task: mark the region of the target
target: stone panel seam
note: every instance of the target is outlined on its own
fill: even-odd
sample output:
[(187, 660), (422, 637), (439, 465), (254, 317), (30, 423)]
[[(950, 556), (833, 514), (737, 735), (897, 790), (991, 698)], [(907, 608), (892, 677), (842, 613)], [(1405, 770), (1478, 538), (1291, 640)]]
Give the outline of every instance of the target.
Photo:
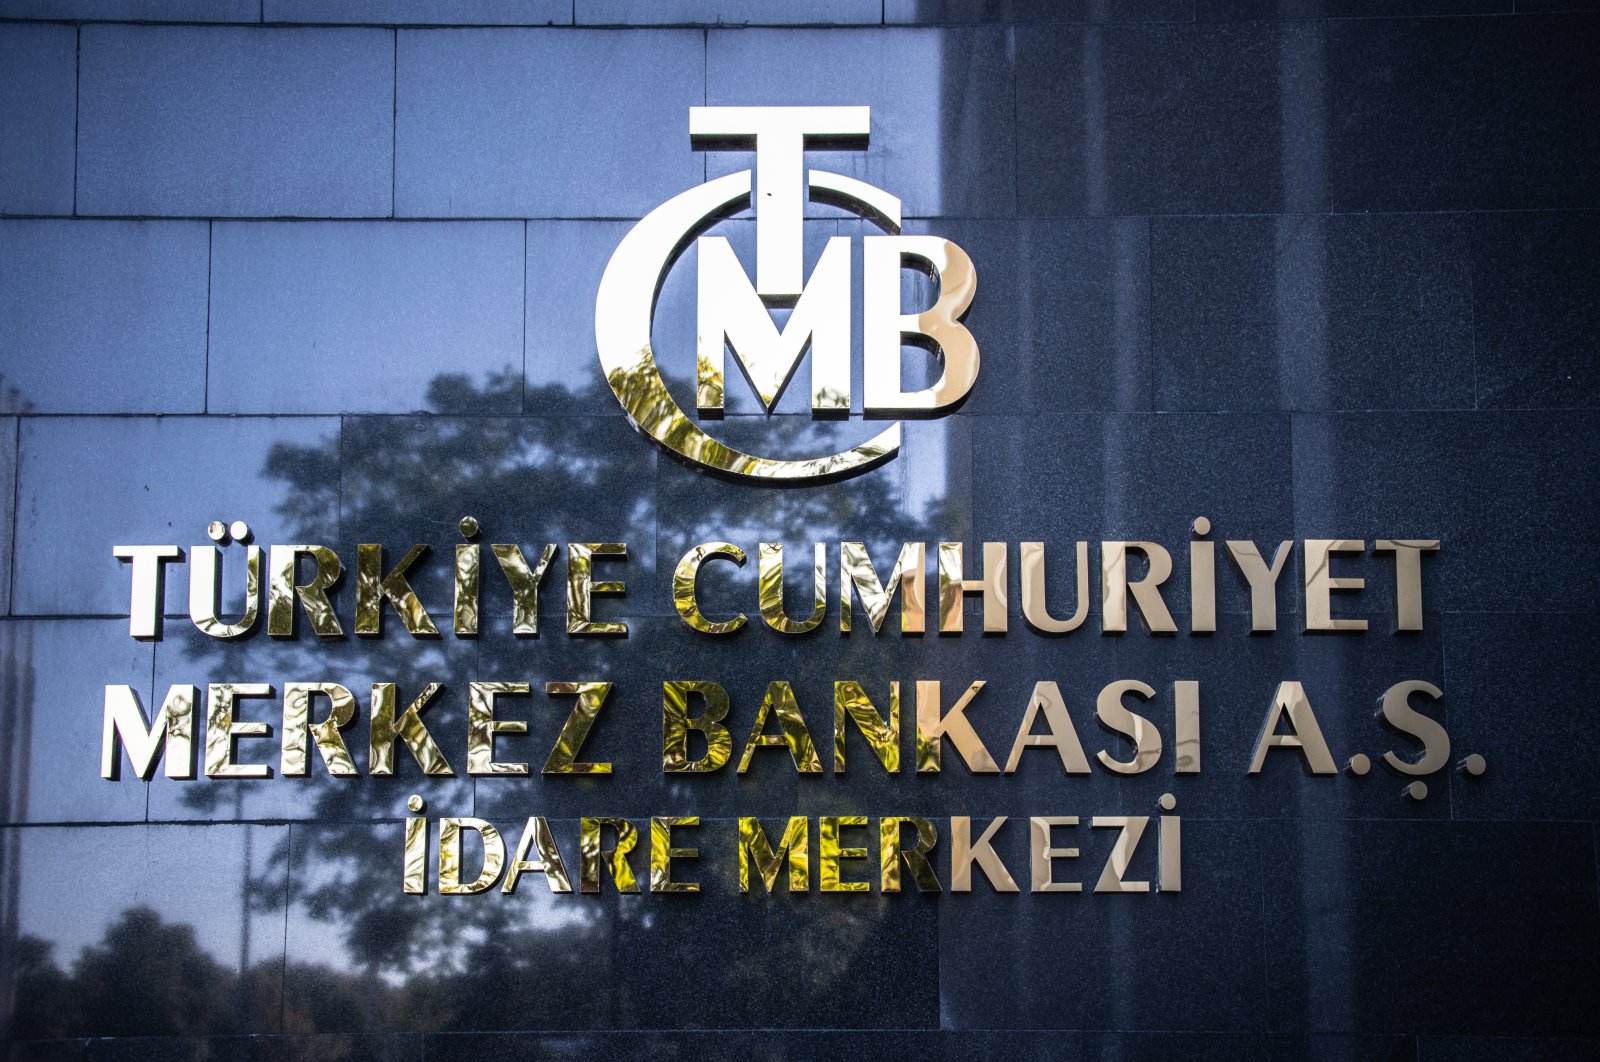
[(1476, 287), (1477, 276), (1475, 247), (1476, 241), (1476, 227), (1471, 222), (1471, 218), (1468, 214), (1461, 217), (1461, 246), (1466, 257), (1467, 301), (1469, 324), (1469, 346), (1472, 365), (1472, 410), (1481, 409), (1478, 375), (1478, 309)]
[(1157, 405), (1159, 361), (1155, 352), (1156, 316), (1154, 280), (1155, 260), (1153, 244), (1154, 217), (1145, 217), (1146, 237), (1146, 307), (1144, 327), (1145, 349), (1149, 364), (1147, 408), (1150, 412), (1157, 412)]
[(78, 161), (79, 155), (79, 116), (81, 96), (81, 24), (75, 28), (74, 112), (74, 151), (73, 168), (72, 215), (77, 216)]
[(214, 257), (213, 246), (214, 221), (207, 221), (208, 244), (206, 294), (206, 316), (203, 373), (202, 413), (209, 413), (209, 358), (211, 334), (212, 270)]
[(279, 1012), (278, 1028), (280, 1033), (284, 1031), (285, 1025), (287, 998), (287, 972), (288, 944), (287, 937), (289, 908), (294, 898), (294, 878), (292, 871), (294, 861), (295, 841), (294, 833), (295, 824), (291, 822), (286, 826), (286, 841), (285, 872), (283, 903), (283, 921), (280, 957)]
[(13, 436), (13, 481), (11, 485), (12, 502), (11, 523), (11, 546), (6, 568), (5, 576), (7, 581), (7, 616), (15, 615), (15, 603), (11, 593), (15, 583), (14, 578), (18, 540), (17, 536), (20, 526), (20, 485), (22, 456), (21, 449), (21, 439), (22, 417), (18, 416), (15, 422)]
[(391, 198), (389, 218), (394, 219), (396, 214), (397, 194), (397, 148), (398, 126), (398, 29), (391, 29), (393, 40), (391, 71)]
[(522, 366), (519, 393), (519, 412), (525, 415), (528, 413), (526, 398), (526, 368), (528, 339), (527, 328), (528, 299), (527, 295), (528, 277), (527, 265), (529, 252), (528, 231), (528, 222), (524, 219), (523, 226), (522, 272)]

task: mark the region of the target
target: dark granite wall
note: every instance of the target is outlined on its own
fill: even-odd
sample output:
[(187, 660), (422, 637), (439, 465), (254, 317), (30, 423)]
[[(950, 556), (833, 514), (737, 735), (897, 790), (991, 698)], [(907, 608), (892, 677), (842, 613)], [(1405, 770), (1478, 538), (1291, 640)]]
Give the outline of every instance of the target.
[[(1478, 1059), (1591, 1057), (1600, 1037), (1596, 670), (1600, 439), (1600, 15), (1593, 4), (1460, 0), (0, 0), (0, 716), (0, 1026), (16, 1059), (876, 1057)], [(700, 477), (635, 435), (596, 370), (592, 306), (601, 269), (632, 218), (749, 156), (691, 151), (687, 108), (700, 103), (870, 104), (872, 149), (815, 158), (902, 197), (909, 231), (949, 235), (977, 262), (981, 377), (956, 416), (908, 423), (904, 453), (878, 471), (832, 486), (766, 490)], [(1047, 542), (1054, 601), (1066, 601), (1075, 541), (1154, 538), (1174, 552), (1176, 637), (1098, 634), (1098, 602), (1085, 629), (1056, 640), (1027, 630), (1013, 582), (1011, 632), (982, 638), (975, 601), (963, 636), (838, 633), (786, 639), (757, 626), (720, 640), (686, 631), (671, 607), (671, 569), (689, 545), (722, 538), (744, 546), (866, 540), (882, 565), (907, 541)], [(470, 513), (491, 542), (626, 541), (628, 594), (600, 606), (632, 627), (626, 640), (569, 639), (555, 577), (542, 595), (540, 638), (513, 638), (505, 583), (487, 570), (482, 637), (412, 640), (389, 613), (382, 639), (212, 641), (187, 622), (185, 568), (172, 569), (163, 638), (131, 640), (121, 543), (203, 543), (208, 520), (247, 520), (258, 543), (324, 542), (353, 566), (357, 542), (433, 547), (414, 582), (443, 625), (458, 518)], [(1119, 677), (1148, 681), (1168, 757), (1146, 775), (1065, 777), (1049, 751), (1028, 752), (1014, 777), (971, 777), (949, 751), (940, 777), (885, 775), (853, 736), (848, 774), (798, 779), (781, 752), (762, 753), (749, 776), (668, 777), (658, 769), (659, 686), (662, 678), (713, 678), (730, 690), (736, 755), (768, 680), (789, 679), (826, 754), (833, 680), (860, 679), (882, 708), (889, 683), (937, 678), (949, 699), (982, 678), (973, 724), (1002, 758), (1036, 680), (1059, 681), (1088, 752), (1128, 746), (1091, 720), (1096, 691)], [(879, 895), (740, 896), (732, 838), (737, 815), (918, 814), (936, 819), (1009, 815), (998, 849), (1027, 889), (1027, 815), (1152, 815), (1170, 791), (1183, 818), (1184, 890), (1153, 895)], [(426, 781), (402, 751), (397, 777), (216, 782), (98, 778), (102, 688), (130, 682), (148, 707), (171, 683), (340, 681), (357, 691), (363, 719), (347, 733), (363, 764), (368, 683), (446, 683), (429, 721), (459, 776)], [(696, 896), (552, 896), (535, 875), (512, 896), (401, 895), (401, 824), (411, 792), (435, 815), (479, 815), (515, 838), (526, 815), (545, 814), (575, 874), (579, 815), (701, 814)], [(1339, 561), (1369, 585), (1338, 603), (1367, 633), (1304, 635), (1301, 554), (1284, 573), (1277, 633), (1250, 635), (1249, 594), (1223, 564), (1216, 634), (1188, 634), (1185, 547), (1201, 514), (1219, 539), (1440, 538), (1423, 569), (1424, 630), (1395, 633), (1392, 565), (1372, 553)], [(464, 774), (467, 682), (604, 679), (617, 684), (585, 755), (617, 765), (611, 778), (473, 778)], [(1372, 721), (1373, 701), (1403, 678), (1436, 683), (1454, 752), (1487, 758), (1482, 778), (1446, 769), (1415, 802), (1395, 772), (1311, 778), (1284, 751), (1245, 774), (1273, 689), (1285, 678), (1304, 682), (1336, 759), (1416, 748)], [(721, 438), (799, 453), (862, 439), (861, 421), (813, 423), (796, 393), (769, 424), (736, 382)], [(669, 382), (691, 390), (692, 253), (664, 287), (656, 332)], [(1172, 681), (1200, 680), (1204, 772), (1173, 777)], [(541, 762), (567, 706), (541, 693), (503, 708), (531, 731), (499, 740), (502, 757)], [(707, 569), (706, 611), (756, 613), (753, 565)], [(1056, 874), (1094, 882), (1111, 830), (1059, 832), (1084, 855)], [(863, 225), (817, 207), (807, 248)], [(276, 763), (277, 740), (241, 742), (243, 759)], [(748, 257), (753, 225), (721, 227)], [(1129, 876), (1155, 877), (1148, 840)]]

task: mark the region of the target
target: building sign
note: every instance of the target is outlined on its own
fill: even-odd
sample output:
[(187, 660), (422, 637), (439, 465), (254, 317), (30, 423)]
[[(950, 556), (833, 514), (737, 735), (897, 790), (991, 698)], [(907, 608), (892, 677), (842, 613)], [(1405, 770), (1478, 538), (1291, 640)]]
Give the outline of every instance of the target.
[[(958, 684), (915, 675), (837, 674), (824, 694), (774, 674), (760, 697), (740, 704), (691, 658), (665, 674), (628, 676), (624, 685), (584, 674), (483, 676), (458, 690), (424, 677), (383, 676), (359, 692), (335, 675), (301, 675), (279, 687), (233, 675), (188, 676), (147, 707), (131, 685), (105, 686), (100, 773), (228, 781), (389, 776), (409, 757), (429, 780), (468, 775), (492, 785), (539, 773), (552, 781), (614, 774), (586, 749), (593, 726), (621, 700), (649, 700), (648, 725), (629, 735), (691, 790), (699, 778), (785, 774), (855, 778), (871, 772), (1011, 776), (1027, 756), (1055, 762), (1062, 776), (1169, 774), (1174, 782), (1152, 807), (1041, 807), (1022, 824), (975, 809), (940, 821), (886, 807), (769, 822), (747, 815), (703, 824), (692, 808), (666, 809), (642, 822), (596, 813), (563, 838), (534, 807), (512, 833), (463, 809), (429, 808), (426, 787), (407, 797), (393, 880), (404, 893), (509, 894), (531, 873), (555, 892), (694, 892), (704, 888), (840, 892), (969, 891), (980, 877), (996, 892), (1174, 893), (1208, 884), (1185, 882), (1178, 783), (1204, 769), (1258, 776), (1269, 757), (1296, 759), (1317, 785), (1361, 785), (1386, 774), (1409, 802), (1427, 800), (1430, 779), (1453, 767), (1481, 776), (1485, 758), (1456, 752), (1440, 717), (1440, 675), (1419, 674), (1359, 694), (1377, 700), (1371, 755), (1329, 742), (1314, 706), (1331, 692), (1284, 674), (1258, 691), (1259, 729), (1250, 743), (1218, 748), (1203, 739), (1208, 691), (1184, 674), (1123, 675), (1093, 690), (1067, 688), (1052, 674), (1031, 675), (1027, 698), (999, 704), (980, 673)], [(833, 236), (806, 278), (801, 237), (806, 198), (843, 204), (884, 231), (862, 241), (862, 411), (867, 417), (936, 416), (958, 407), (979, 378), (979, 345), (961, 320), (977, 289), (973, 262), (949, 239), (902, 234), (896, 197), (849, 177), (803, 167), (807, 144), (866, 146), (866, 107), (693, 108), (689, 129), (704, 144), (754, 149), (755, 165), (676, 195), (637, 223), (614, 251), (596, 296), (595, 335), (603, 373), (636, 428), (682, 460), (736, 480), (804, 485), (865, 472), (897, 454), (898, 422), (844, 452), (801, 459), (745, 452), (716, 439), (668, 393), (650, 341), (656, 295), (682, 249), (697, 244), (696, 409), (712, 421), (725, 405), (728, 351), (769, 413), (809, 355), (812, 415), (837, 419), (852, 412), (852, 242)], [(1379, 639), (1423, 630), (1423, 566), (1441, 546), (1436, 538), (1238, 540), (1197, 514), (1177, 544), (1150, 539), (984, 542), (973, 557), (960, 541), (900, 542), (891, 568), (862, 541), (817, 542), (799, 581), (781, 542), (704, 540), (676, 560), (671, 586), (676, 617), (631, 622), (682, 623), (696, 639), (865, 637), (1217, 637), (1217, 574), (1230, 568), (1249, 593), (1249, 635), (1281, 638), (1280, 617), (1297, 567), (1302, 591), (1292, 625), (1308, 633)], [(359, 543), (352, 556), (318, 543), (253, 544), (245, 524), (213, 522), (202, 545), (143, 544), (114, 547), (130, 567), (130, 636), (160, 638), (167, 566), (189, 566), (189, 622), (212, 639), (295, 639), (475, 637), (489, 629), (531, 637), (559, 599), (567, 638), (627, 637), (630, 624), (606, 613), (628, 588), (625, 528), (610, 542), (482, 543), (470, 515), (449, 547), (452, 599), (425, 601), (410, 581), (429, 562), (429, 542), (395, 560), (378, 543)], [(748, 610), (708, 614), (703, 586), (754, 557), (758, 578)], [(753, 208), (757, 246), (753, 281), (724, 237), (703, 234), (718, 219)], [(1394, 590), (1378, 620), (1339, 607), (1381, 565)], [(910, 263), (939, 280), (932, 307), (908, 314), (901, 304), (901, 271)], [(931, 387), (903, 390), (904, 344), (926, 346), (943, 365)], [(737, 881), (697, 881), (692, 859), (712, 843), (738, 853)], [(482, 608), (484, 578), (504, 578), (513, 607), (499, 616)], [(1023, 829), (1029, 840), (1025, 867), (1001, 857), (996, 839)], [(550, 701), (549, 728), (508, 717), (527, 698)], [(464, 745), (437, 740), (439, 719), (466, 718)], [(812, 588), (797, 604), (790, 581)], [(1047, 555), (1059, 573), (1047, 588)]]
[[(967, 253), (946, 238), (900, 234), (901, 202), (890, 193), (845, 175), (804, 168), (807, 142), (866, 148), (869, 130), (868, 107), (696, 107), (690, 111), (690, 134), (700, 142), (753, 147), (755, 169), (729, 174), (679, 194), (644, 217), (619, 244), (606, 269), (596, 301), (595, 332), (601, 367), (633, 425), (674, 455), (712, 472), (761, 481), (812, 482), (861, 473), (895, 456), (901, 443), (898, 422), (846, 451), (807, 459), (785, 459), (746, 453), (708, 435), (676, 402), (662, 378), (651, 343), (655, 297), (679, 253), (692, 241), (698, 249), (696, 403), (702, 415), (721, 415), (726, 384), (725, 349), (731, 349), (765, 409), (771, 413), (809, 348), (812, 415), (838, 418), (851, 410), (853, 248), (848, 236), (831, 237), (809, 279), (804, 278), (802, 230), (806, 199), (835, 203), (875, 222), (886, 234), (863, 239), (863, 409), (868, 417), (907, 415), (936, 416), (960, 406), (977, 380), (980, 350), (961, 320), (976, 292), (976, 272)], [(730, 213), (753, 207), (757, 235), (756, 276), (753, 285), (725, 237), (698, 234)], [(911, 392), (902, 390), (902, 350), (906, 342), (926, 345), (942, 359), (943, 373), (935, 385)], [(931, 308), (908, 315), (901, 308), (901, 270), (906, 263), (918, 264), (939, 280), (940, 294)], [(780, 330), (768, 310), (792, 306), (792, 313)]]

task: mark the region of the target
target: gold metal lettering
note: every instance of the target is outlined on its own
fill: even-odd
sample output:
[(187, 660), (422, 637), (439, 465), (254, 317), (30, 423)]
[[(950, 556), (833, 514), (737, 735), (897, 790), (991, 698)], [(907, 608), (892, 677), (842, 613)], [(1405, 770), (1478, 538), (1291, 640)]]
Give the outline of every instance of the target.
[(814, 607), (812, 615), (808, 619), (801, 621), (790, 619), (784, 609), (783, 560), (784, 546), (779, 543), (761, 543), (759, 547), (758, 594), (762, 617), (769, 627), (783, 634), (796, 635), (808, 633), (820, 626), (824, 618), (826, 607), (826, 545), (819, 542), (814, 545)]
[(850, 407), (851, 301), (852, 252), (849, 237), (831, 237), (781, 331), (749, 280), (726, 237), (703, 236), (698, 239), (697, 406), (703, 411), (722, 411), (724, 404), (724, 348), (731, 347), (766, 411), (770, 413), (795, 372), (809, 343), (811, 354), (812, 405), (815, 410), (848, 412)]
[(1365, 540), (1338, 540), (1308, 539), (1304, 541), (1306, 610), (1305, 625), (1306, 631), (1367, 630), (1368, 624), (1366, 619), (1342, 618), (1337, 619), (1332, 616), (1331, 593), (1336, 590), (1356, 591), (1364, 587), (1364, 579), (1351, 577), (1336, 578), (1331, 575), (1331, 554), (1335, 552), (1359, 552), (1365, 549)]
[(941, 688), (938, 680), (917, 681), (917, 727), (916, 750), (918, 773), (936, 773), (941, 770), (942, 740), (948, 736), (971, 773), (999, 773), (999, 768), (963, 713), (985, 684), (984, 680), (973, 681), (946, 715), (940, 715)]
[(513, 633), (517, 635), (537, 635), (538, 606), (537, 593), (556, 551), (556, 545), (548, 544), (543, 547), (537, 566), (531, 570), (519, 546), (512, 544), (492, 544), (491, 549), (511, 589), (513, 598)]
[(245, 609), (237, 623), (228, 624), (219, 619), (219, 570), (222, 551), (215, 547), (192, 546), (189, 590), (191, 619), (197, 629), (214, 638), (229, 639), (242, 637), (254, 627), (259, 613), (261, 585), (261, 549), (255, 545), (249, 545), (246, 552)]
[[(710, 773), (722, 768), (731, 756), (731, 734), (721, 723), (729, 711), (729, 697), (721, 685), (710, 681), (692, 680), (688, 681), (667, 681), (663, 683), (663, 773)], [(692, 761), (688, 759), (688, 730), (700, 731), (707, 736), (707, 753), (702, 759)], [(706, 704), (705, 714), (693, 718), (688, 711), (688, 697), (697, 694)]]
[[(282, 746), (280, 773), (285, 776), (301, 776), (309, 774), (307, 740), (309, 734), (314, 740), (331, 776), (359, 776), (340, 733), (355, 718), (356, 700), (345, 686), (333, 683), (308, 683), (290, 682), (284, 687)], [(330, 702), (329, 714), (323, 721), (313, 724), (311, 720), (311, 700), (314, 695), (326, 696)]]
[(971, 841), (971, 818), (966, 816), (953, 816), (951, 820), (952, 848), (951, 866), (952, 892), (970, 892), (972, 883), (972, 866), (977, 864), (996, 892), (1019, 892), (1018, 887), (992, 847), (990, 840), (1007, 818), (1003, 816), (994, 818), (975, 842)]
[(164, 564), (170, 561), (182, 562), (183, 551), (177, 545), (114, 545), (112, 551), (115, 558), (132, 562), (129, 630), (131, 637), (142, 639), (156, 638), (159, 634), (163, 601)]
[(237, 738), (270, 736), (272, 727), (267, 722), (237, 721), (234, 714), (237, 699), (249, 697), (272, 697), (274, 688), (266, 684), (211, 684), (208, 688), (208, 703), (206, 745), (206, 776), (211, 777), (244, 778), (267, 778), (271, 776), (271, 768), (262, 764), (241, 764), (233, 762), (234, 744)]
[(529, 727), (525, 721), (497, 720), (494, 716), (497, 696), (506, 695), (530, 695), (530, 685), (525, 682), (472, 682), (469, 687), (468, 754), (468, 775), (492, 774), (501, 775), (525, 775), (530, 772), (526, 762), (495, 762), (494, 757), (494, 741), (497, 734), (525, 734)]
[(1425, 681), (1415, 680), (1394, 684), (1383, 694), (1380, 715), (1386, 724), (1422, 743), (1424, 752), (1416, 762), (1408, 761), (1390, 750), (1384, 753), (1384, 760), (1393, 769), (1402, 774), (1416, 776), (1430, 774), (1445, 767), (1449, 762), (1451, 746), (1449, 735), (1442, 724), (1410, 707), (1409, 698), (1414, 693), (1422, 693), (1436, 701), (1444, 695), (1439, 688)]
[(1421, 583), (1421, 553), (1439, 550), (1439, 540), (1413, 540), (1379, 539), (1374, 544), (1374, 552), (1392, 552), (1394, 556), (1396, 585), (1397, 631), (1419, 631), (1423, 629), (1422, 588)]
[(699, 607), (696, 596), (697, 575), (702, 562), (713, 557), (727, 557), (740, 567), (745, 563), (746, 553), (738, 547), (727, 542), (713, 542), (695, 546), (687, 552), (677, 565), (673, 578), (673, 597), (676, 610), (688, 626), (700, 632), (717, 635), (734, 633), (745, 625), (747, 618), (742, 612), (728, 621), (713, 621), (704, 616)]
[[(799, 711), (790, 683), (783, 681), (775, 681), (770, 683), (759, 709), (736, 772), (742, 775), (748, 771), (755, 749), (767, 747), (786, 747), (799, 773), (822, 773), (822, 768), (809, 732)], [(782, 734), (764, 734), (769, 714), (775, 714), (781, 726)]]
[[(1130, 541), (1103, 541), (1102, 546), (1102, 631), (1118, 633), (1127, 631), (1128, 599), (1130, 593), (1151, 633), (1176, 633), (1176, 626), (1159, 592), (1159, 586), (1171, 575), (1172, 563), (1170, 555), (1164, 547), (1152, 542)], [(1148, 559), (1148, 571), (1142, 579), (1129, 580), (1127, 576), (1127, 554), (1130, 549), (1142, 552)]]
[(612, 686), (610, 682), (548, 682), (547, 693), (552, 696), (576, 695), (577, 701), (572, 709), (542, 770), (543, 774), (607, 775), (612, 772), (612, 763), (578, 762), (575, 758), (587, 737)]
[(1192, 526), (1195, 539), (1190, 546), (1191, 633), (1214, 633), (1216, 628), (1215, 543), (1201, 538), (1212, 529), (1208, 518), (1201, 516), (1195, 519)]
[(1072, 827), (1078, 824), (1078, 816), (1030, 817), (1031, 891), (1037, 893), (1077, 893), (1083, 890), (1080, 882), (1057, 882), (1053, 880), (1052, 866), (1054, 859), (1076, 859), (1080, 853), (1076, 847), (1056, 848), (1051, 845), (1051, 834), (1054, 827)]
[(479, 630), (479, 615), (481, 584), (481, 549), (476, 543), (464, 543), (456, 545), (455, 554), (454, 603), (453, 616), (454, 632), (458, 635), (476, 635)]
[[(596, 346), (608, 384), (638, 430), (666, 449), (694, 463), (732, 476), (764, 482), (788, 482), (856, 474), (890, 459), (899, 449), (902, 428), (896, 422), (871, 439), (848, 450), (817, 458), (797, 460), (769, 459), (746, 453), (708, 436), (677, 403), (660, 374), (651, 346), (651, 321), (658, 282), (677, 253), (684, 235), (736, 203), (751, 203), (751, 174), (747, 169), (691, 188), (656, 208), (632, 228), (614, 252), (602, 278), (596, 299), (595, 320)], [(832, 187), (869, 187), (851, 179), (821, 174)], [(898, 201), (882, 193), (874, 197), (898, 218)], [(812, 173), (813, 188), (818, 185), (819, 170)], [(758, 250), (774, 241), (758, 241)]]
[(1174, 683), (1176, 764), (1175, 774), (1196, 774), (1200, 772), (1201, 765), (1199, 681), (1179, 680)]
[(415, 636), (437, 636), (439, 632), (409, 584), (405, 572), (429, 550), (427, 544), (415, 544), (387, 575), (383, 575), (383, 546), (376, 543), (363, 543), (358, 546), (357, 598), (356, 605), (356, 634), (375, 637), (381, 633), (382, 603), (386, 598), (402, 620), (408, 632)]
[[(964, 251), (948, 239), (924, 235), (864, 236), (863, 305), (864, 408), (869, 414), (900, 412), (931, 414), (958, 407), (973, 386), (980, 366), (979, 348), (973, 336), (959, 321), (972, 302), (976, 289), (976, 269)], [(902, 391), (902, 348), (908, 340), (940, 353), (944, 369), (936, 384), (917, 392)], [(938, 279), (939, 297), (930, 309), (911, 315), (901, 313), (901, 270), (908, 260)]]
[(597, 556), (626, 560), (628, 547), (620, 543), (568, 543), (567, 630), (570, 635), (609, 636), (628, 634), (626, 623), (611, 621), (596, 621), (592, 619), (592, 596), (600, 593), (625, 594), (625, 584), (621, 581), (593, 581), (592, 576), (593, 559)]
[[(408, 816), (405, 822), (404, 849), (403, 892), (407, 894), (423, 894), (426, 890), (426, 870), (428, 827), (428, 819), (416, 816)], [(424, 805), (419, 795), (408, 797), (407, 806), (414, 811), (421, 811)]]
[(1131, 760), (1121, 761), (1114, 758), (1105, 750), (1097, 751), (1097, 759), (1102, 765), (1119, 774), (1137, 774), (1149, 769), (1159, 761), (1162, 749), (1161, 733), (1150, 721), (1129, 711), (1123, 703), (1123, 697), (1132, 692), (1145, 699), (1154, 698), (1155, 692), (1153, 688), (1139, 680), (1120, 680), (1104, 686), (1097, 699), (1096, 712), (1099, 722), (1109, 729), (1130, 739), (1135, 744), (1135, 754)]
[(1277, 629), (1276, 583), (1294, 546), (1293, 540), (1284, 540), (1279, 545), (1269, 568), (1254, 542), (1229, 540), (1226, 544), (1229, 553), (1250, 588), (1252, 604), (1252, 632), (1271, 632)]
[(651, 892), (692, 893), (701, 891), (698, 883), (672, 881), (671, 873), (671, 860), (698, 858), (700, 852), (695, 848), (678, 848), (672, 846), (671, 831), (674, 827), (694, 827), (700, 825), (700, 818), (692, 816), (662, 817), (658, 816), (651, 819), (650, 887)]
[[(1268, 750), (1275, 747), (1300, 749), (1310, 772), (1317, 775), (1336, 774), (1337, 770), (1303, 686), (1298, 681), (1284, 681), (1278, 687), (1261, 732), (1248, 774), (1259, 774)], [(1276, 733), (1280, 720), (1286, 713), (1291, 726), (1291, 732), (1287, 734)]]
[[(488, 890), (498, 880), (503, 867), (505, 855), (504, 843), (495, 827), (480, 818), (441, 818), (440, 823), (440, 841), (438, 870), (439, 890), (442, 895), (457, 895), (472, 894)], [(475, 831), (482, 837), (485, 853), (484, 864), (480, 873), (471, 883), (461, 881), (462, 861), (462, 831)]]
[(853, 681), (835, 682), (835, 774), (843, 774), (846, 769), (846, 717), (850, 718), (888, 773), (898, 773), (900, 758), (900, 682), (891, 680), (887, 720), (879, 716), (860, 684)]
[(903, 544), (886, 589), (879, 580), (863, 542), (840, 542), (841, 574), (840, 630), (848, 633), (852, 626), (852, 587), (859, 596), (874, 634), (879, 632), (887, 615), (890, 601), (898, 588), (901, 594), (903, 633), (923, 633), (925, 629), (925, 555), (923, 542), (909, 542)]
[(809, 890), (808, 819), (803, 816), (794, 816), (789, 819), (778, 850), (774, 852), (757, 818), (741, 816), (739, 825), (740, 892), (750, 893), (750, 863), (754, 863), (757, 871), (769, 894), (775, 890), (785, 856), (789, 869), (788, 879), (790, 892), (805, 892)]
[(1087, 541), (1076, 541), (1077, 603), (1073, 614), (1068, 620), (1060, 620), (1051, 616), (1047, 608), (1044, 543), (1040, 542), (1022, 542), (1019, 547), (1020, 557), (1022, 606), (1024, 617), (1030, 626), (1041, 633), (1056, 634), (1069, 632), (1081, 626), (1088, 614), (1090, 590), (1088, 547)]
[[(528, 819), (514, 855), (503, 886), (503, 892), (510, 895), (515, 889), (522, 873), (531, 871), (543, 873), (551, 893), (572, 893), (572, 888), (564, 863), (544, 817), (533, 816)], [(536, 857), (529, 857), (536, 852)]]
[[(272, 545), (269, 557), (268, 635), (275, 637), (293, 637), (295, 622), (294, 602), (298, 599), (315, 633), (322, 638), (342, 637), (343, 633), (327, 592), (336, 586), (342, 574), (340, 559), (331, 549), (317, 545)], [(317, 566), (311, 583), (296, 585), (298, 561), (302, 555), (311, 557)]]
[(963, 544), (959, 542), (941, 542), (938, 551), (940, 610), (940, 632), (956, 633), (964, 631), (963, 601), (967, 593), (981, 593), (983, 598), (984, 633), (1003, 633), (1008, 630), (1007, 593), (1007, 548), (1005, 542), (987, 542), (983, 543), (984, 575), (981, 580), (968, 580), (964, 578)]
[[(591, 894), (601, 892), (600, 868), (603, 857), (610, 871), (618, 893), (639, 893), (640, 889), (627, 857), (635, 849), (638, 839), (638, 831), (629, 821), (619, 818), (585, 818), (580, 819), (580, 892)], [(612, 850), (601, 852), (601, 833), (604, 826), (616, 830), (617, 842)]]
[(106, 685), (104, 692), (101, 777), (110, 780), (119, 780), (121, 760), (118, 748), (124, 748), (138, 778), (149, 780), (158, 758), (164, 757), (166, 777), (191, 780), (194, 776), (194, 717), (198, 691), (195, 686), (175, 684), (170, 687), (155, 720), (147, 723), (137, 692), (129, 685)]
[[(1052, 747), (1056, 749), (1064, 770), (1067, 774), (1089, 774), (1091, 769), (1058, 685), (1053, 681), (1038, 681), (1035, 686), (1021, 722), (1004, 770), (1008, 774), (1015, 772), (1024, 749), (1032, 747)], [(1031, 733), (1037, 717), (1042, 710), (1049, 731), (1044, 734)]]
[[(932, 822), (925, 818), (904, 816), (883, 817), (879, 821), (880, 885), (883, 893), (899, 892), (901, 888), (900, 865), (902, 860), (920, 892), (941, 892), (941, 887), (929, 858), (937, 843), (937, 831)], [(900, 839), (903, 828), (908, 825), (914, 826), (918, 839), (915, 847), (902, 848)]]
[(397, 739), (402, 740), (425, 774), (432, 776), (451, 776), (454, 772), (420, 718), (434, 695), (444, 687), (439, 683), (429, 683), (400, 717), (396, 720), (397, 689), (395, 683), (374, 683), (372, 687), (369, 738), (369, 775), (387, 776), (394, 774), (394, 744)]
[(1096, 816), (1091, 819), (1091, 828), (1120, 827), (1120, 831), (1094, 889), (1095, 893), (1149, 893), (1150, 881), (1128, 881), (1125, 877), (1138, 844), (1149, 821), (1148, 816)]
[[(1159, 861), (1159, 892), (1180, 892), (1182, 887), (1181, 821), (1178, 815), (1164, 814), (1159, 817), (1158, 851)], [(1162, 795), (1159, 806), (1166, 811), (1173, 811), (1176, 806), (1176, 799), (1171, 793)]]
[(870, 883), (865, 881), (847, 881), (843, 879), (841, 863), (845, 860), (865, 860), (869, 855), (866, 847), (842, 847), (841, 830), (850, 827), (865, 827), (869, 822), (865, 816), (853, 815), (849, 816), (823, 816), (819, 822), (819, 889), (823, 892), (870, 892)]

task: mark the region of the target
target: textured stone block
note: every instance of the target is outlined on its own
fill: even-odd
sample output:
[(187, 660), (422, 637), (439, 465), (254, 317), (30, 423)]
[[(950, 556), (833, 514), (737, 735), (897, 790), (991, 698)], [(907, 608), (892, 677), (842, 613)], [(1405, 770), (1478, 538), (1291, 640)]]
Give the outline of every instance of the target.
[(78, 145), (78, 211), (90, 214), (335, 217), (387, 215), (391, 212), (393, 133), (393, 37), (381, 30), (91, 26), (82, 31)]

